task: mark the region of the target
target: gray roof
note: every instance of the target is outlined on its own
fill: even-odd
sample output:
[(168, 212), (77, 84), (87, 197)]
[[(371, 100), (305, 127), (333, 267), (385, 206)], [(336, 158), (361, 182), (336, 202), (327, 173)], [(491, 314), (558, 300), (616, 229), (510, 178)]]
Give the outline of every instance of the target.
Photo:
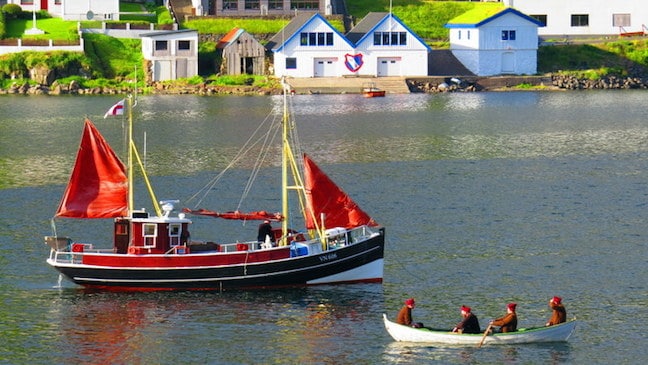
[(152, 37), (169, 35), (173, 34), (188, 33), (197, 33), (197, 30), (189, 29), (183, 29), (179, 30), (161, 31), (146, 33), (140, 34), (140, 37)]
[(310, 19), (318, 14), (314, 12), (299, 12), (281, 31), (276, 34), (270, 39), (266, 45), (266, 49), (274, 50), (282, 46), (284, 42), (285, 42), (310, 20)]
[(370, 12), (346, 34), (346, 38), (354, 44), (358, 44), (357, 43), (363, 36), (369, 32), (381, 22), (390, 13), (384, 12)]

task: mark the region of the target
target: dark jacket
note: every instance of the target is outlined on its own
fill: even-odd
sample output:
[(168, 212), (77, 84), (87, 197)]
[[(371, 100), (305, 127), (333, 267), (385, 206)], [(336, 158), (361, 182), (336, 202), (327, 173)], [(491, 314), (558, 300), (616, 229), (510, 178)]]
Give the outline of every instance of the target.
[(267, 223), (263, 223), (259, 225), (257, 241), (260, 242), (265, 242), (266, 238), (266, 236), (270, 236), (270, 241), (273, 242), (275, 241), (273, 231), (272, 233), (272, 228), (271, 224)]
[(455, 328), (459, 331), (459, 329), (462, 333), (473, 334), (478, 334), (481, 332), (479, 323), (477, 317), (473, 313), (469, 313), (459, 324), (457, 324)]

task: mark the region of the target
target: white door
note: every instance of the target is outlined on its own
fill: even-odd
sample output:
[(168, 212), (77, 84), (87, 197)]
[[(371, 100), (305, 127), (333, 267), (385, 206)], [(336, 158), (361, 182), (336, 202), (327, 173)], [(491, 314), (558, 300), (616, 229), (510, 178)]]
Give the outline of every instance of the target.
[(401, 57), (382, 57), (377, 59), (378, 63), (378, 67), (377, 74), (378, 77), (395, 76), (401, 76), (401, 69), (400, 71), (401, 64)]
[(502, 73), (516, 73), (515, 70), (515, 54), (512, 52), (504, 52), (502, 55)]
[(314, 69), (314, 77), (331, 77), (338, 76), (335, 72), (336, 63), (336, 59), (332, 58), (315, 58), (314, 61), (315, 62)]
[(171, 61), (155, 61), (154, 66), (154, 70), (153, 81), (158, 81), (171, 80)]

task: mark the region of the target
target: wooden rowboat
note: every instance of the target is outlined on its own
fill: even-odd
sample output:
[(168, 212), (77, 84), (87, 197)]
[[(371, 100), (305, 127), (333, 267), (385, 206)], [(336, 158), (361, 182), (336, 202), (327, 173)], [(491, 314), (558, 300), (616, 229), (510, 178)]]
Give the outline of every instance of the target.
[(472, 346), (478, 346), (484, 337), (484, 343), (482, 344), (492, 344), (499, 345), (533, 343), (556, 342), (567, 341), (575, 329), (576, 325), (576, 320), (569, 321), (561, 324), (547, 327), (523, 328), (515, 332), (507, 333), (496, 333), (485, 337), (485, 339), (483, 334), (460, 334), (451, 332), (448, 330), (442, 330), (423, 328), (415, 328), (398, 324), (389, 320), (383, 313), (384, 323), (387, 331), (395, 341), (422, 343), (431, 343), (445, 345)]

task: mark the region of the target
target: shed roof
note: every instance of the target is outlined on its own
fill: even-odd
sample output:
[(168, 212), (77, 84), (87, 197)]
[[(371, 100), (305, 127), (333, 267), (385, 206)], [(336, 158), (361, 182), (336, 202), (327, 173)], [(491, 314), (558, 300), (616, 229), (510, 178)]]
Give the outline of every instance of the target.
[(197, 35), (198, 31), (197, 30), (189, 29), (184, 29), (180, 30), (164, 31), (145, 33), (140, 35), (140, 37), (149, 37), (164, 36), (177, 34), (186, 33), (196, 33)]
[(245, 31), (245, 30), (235, 27), (226, 34), (218, 41), (217, 48), (223, 48), (227, 46), (229, 44), (237, 40)]

